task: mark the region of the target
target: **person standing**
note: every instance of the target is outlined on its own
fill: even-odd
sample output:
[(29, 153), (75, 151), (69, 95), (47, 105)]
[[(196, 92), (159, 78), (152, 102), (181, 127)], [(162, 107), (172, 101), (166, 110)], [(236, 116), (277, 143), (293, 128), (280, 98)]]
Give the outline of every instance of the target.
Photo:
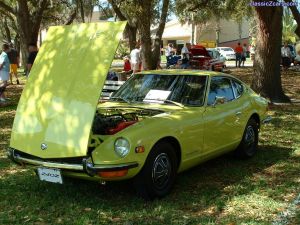
[(182, 49), (181, 50), (182, 59), (181, 62), (182, 62), (181, 67), (183, 69), (187, 69), (189, 67), (190, 51), (189, 52), (190, 45), (189, 43), (185, 43)]
[(243, 48), (242, 46), (243, 50), (241, 59), (242, 63), (243, 68), (246, 60), (247, 54), (247, 46), (244, 42)]
[(181, 55), (185, 54), (189, 54), (190, 53), (189, 50), (188, 45), (189, 47), (189, 43), (185, 43), (182, 49), (181, 50)]
[(241, 65), (241, 61), (243, 50), (243, 49), (240, 44), (239, 42), (238, 44), (235, 48), (236, 62), (236, 67), (240, 67)]
[(133, 70), (133, 74), (134, 74), (140, 71), (141, 58), (140, 53), (140, 47), (138, 43), (135, 48), (135, 49), (132, 50), (130, 54), (131, 68)]
[(29, 54), (27, 60), (27, 78), (28, 76), (30, 71), (37, 55), (38, 53), (38, 49), (36, 45), (37, 44), (29, 44), (28, 48)]
[(180, 68), (182, 69), (186, 69), (189, 68), (189, 54), (187, 53), (183, 53), (182, 55), (181, 64)]
[(19, 84), (20, 84), (18, 79), (17, 68), (18, 70), (19, 60), (19, 55), (16, 49), (14, 49), (13, 43), (10, 43), (10, 50), (7, 54), (10, 62), (10, 80), (11, 84), (13, 84), (12, 80), (13, 76), (14, 75), (16, 79), (18, 85)]
[(291, 63), (291, 58), (292, 56), (291, 51), (289, 47), (287, 42), (284, 42), (284, 45), (281, 49), (282, 65), (284, 70), (287, 70), (289, 67)]
[(9, 45), (7, 44), (3, 44), (2, 47), (2, 52), (0, 56), (0, 103), (5, 103), (6, 101), (4, 94), (5, 91), (7, 86), (7, 82), (9, 78), (10, 66), (10, 64), (9, 59), (7, 54), (9, 51)]
[(169, 67), (169, 63), (168, 63), (173, 55), (174, 54), (173, 45), (172, 43), (169, 43), (165, 51), (166, 60), (167, 60), (166, 66), (167, 68)]
[(123, 59), (124, 62), (123, 69), (124, 72), (128, 72), (131, 71), (131, 64), (128, 56), (124, 56)]

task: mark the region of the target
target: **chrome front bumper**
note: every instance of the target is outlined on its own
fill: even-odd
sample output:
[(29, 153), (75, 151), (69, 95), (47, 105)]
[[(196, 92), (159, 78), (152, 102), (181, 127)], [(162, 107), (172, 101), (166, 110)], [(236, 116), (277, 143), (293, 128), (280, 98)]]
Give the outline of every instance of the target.
[(97, 172), (106, 171), (116, 171), (134, 168), (138, 166), (138, 162), (134, 162), (119, 164), (114, 164), (96, 165), (93, 163), (91, 158), (83, 158), (82, 163), (83, 164), (56, 163), (58, 162), (45, 161), (41, 159), (31, 159), (23, 157), (17, 153), (16, 153), (14, 149), (10, 148), (8, 150), (8, 157), (14, 162), (21, 165), (29, 165), (45, 167), (50, 168), (55, 168), (65, 170), (77, 171), (86, 173), (90, 176), (94, 176)]
[(272, 119), (272, 117), (271, 116), (267, 116), (266, 118), (262, 120), (263, 125), (264, 124), (269, 123)]

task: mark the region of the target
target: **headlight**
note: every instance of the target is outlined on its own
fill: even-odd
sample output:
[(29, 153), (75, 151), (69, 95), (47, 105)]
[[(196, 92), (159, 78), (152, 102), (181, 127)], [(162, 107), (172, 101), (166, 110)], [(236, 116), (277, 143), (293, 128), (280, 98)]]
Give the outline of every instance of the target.
[(127, 154), (128, 156), (128, 154), (130, 150), (130, 145), (128, 140), (124, 138), (118, 138), (115, 142), (114, 147), (115, 151), (119, 157), (124, 158)]

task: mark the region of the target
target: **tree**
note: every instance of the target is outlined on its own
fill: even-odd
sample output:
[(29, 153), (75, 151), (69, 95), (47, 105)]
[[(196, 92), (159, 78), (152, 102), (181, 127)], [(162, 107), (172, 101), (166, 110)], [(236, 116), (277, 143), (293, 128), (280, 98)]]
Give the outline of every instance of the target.
[[(152, 0), (137, 0), (136, 3), (137, 10), (138, 26), (140, 33), (141, 40), (142, 58), (143, 62), (144, 70), (156, 69), (158, 60), (160, 56), (160, 49), (163, 31), (164, 31), (166, 20), (167, 19), (170, 2), (169, 0), (163, 0), (161, 5)], [(161, 12), (157, 20), (158, 25), (155, 34), (154, 43), (152, 46), (151, 33), (151, 23), (155, 18), (155, 7), (159, 7)]]
[[(225, 11), (238, 21), (241, 18), (250, 17), (253, 11), (256, 20), (257, 28), (256, 48), (252, 84), (252, 88), (257, 92), (273, 101), (280, 102), (288, 102), (289, 98), (284, 93), (282, 88), (280, 72), (280, 64), (281, 56), (280, 49), (282, 38), (282, 7), (254, 7), (250, 6), (250, 0), (219, 0), (213, 4), (226, 6), (221, 12)], [(210, 1), (202, 0), (188, 0), (184, 1), (187, 6), (186, 11), (194, 10), (207, 10), (207, 4), (210, 4)], [(260, 5), (263, 2), (267, 2), (269, 1), (254, 0), (253, 3), (259, 2)], [(214, 10), (214, 6), (210, 5), (209, 10)], [(300, 21), (300, 14), (299, 16), (299, 23)], [(287, 1), (291, 0), (284, 0)]]
[(282, 18), (283, 12), (282, 7), (255, 7), (256, 21), (258, 25), (258, 29), (256, 43), (256, 49), (254, 63), (254, 71), (252, 83), (252, 88), (263, 96), (268, 97), (271, 101), (278, 102), (288, 102), (289, 98), (285, 95), (282, 88), (281, 79), (280, 69), (281, 55), (282, 31)]
[[(124, 1), (120, 0), (109, 0), (117, 16), (121, 20), (127, 20), (128, 22), (126, 29), (126, 32), (128, 36), (131, 50), (135, 47), (137, 36), (137, 31), (139, 32), (140, 38), (142, 58), (143, 62), (144, 70), (152, 69), (156, 69), (158, 60), (160, 56), (160, 50), (161, 40), (166, 21), (170, 7), (170, 0), (128, 0)], [(155, 24), (157, 27), (154, 32), (155, 34), (154, 40), (154, 44), (152, 46), (151, 29)]]
[(289, 9), (290, 8), (284, 8), (283, 11), (283, 31), (282, 37), (284, 41), (296, 42), (296, 36), (295, 32), (297, 24), (296, 24), (292, 14), (291, 13)]
[(27, 46), (32, 43), (36, 44), (38, 39), (39, 33), (42, 27), (45, 28), (52, 24), (62, 24), (60, 23), (70, 24), (76, 19), (78, 15), (78, 11), (80, 11), (81, 20), (84, 21), (86, 16), (89, 16), (91, 13), (95, 4), (98, 4), (98, 1), (94, 0), (76, 0), (72, 1), (68, 0), (27, 0), (29, 1), (21, 0), (0, 0), (0, 13), (3, 17), (7, 18), (15, 24), (17, 36), (20, 40), (22, 52), (23, 60), (25, 60), (27, 55)]
[[(289, 9), (290, 9), (297, 24), (297, 26), (295, 30), (295, 34), (296, 33), (299, 38), (300, 36), (300, 14), (298, 9), (297, 6), (296, 6), (298, 3), (296, 2), (291, 1), (293, 0), (284, 0), (285, 2), (290, 4)], [(295, 6), (294, 2), (295, 3), (297, 4)]]
[(127, 26), (126, 24), (125, 32), (129, 40), (129, 45), (130, 51), (134, 49), (137, 42), (137, 20), (134, 9), (135, 9), (134, 2), (132, 1), (109, 0), (107, 1), (111, 4), (114, 11), (117, 17), (122, 21), (127, 21)]

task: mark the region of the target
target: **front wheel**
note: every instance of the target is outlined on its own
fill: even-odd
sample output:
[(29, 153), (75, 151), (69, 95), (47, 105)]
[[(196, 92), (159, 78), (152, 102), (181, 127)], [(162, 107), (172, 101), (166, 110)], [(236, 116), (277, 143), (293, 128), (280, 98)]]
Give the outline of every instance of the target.
[(241, 142), (235, 152), (238, 157), (241, 158), (245, 159), (254, 156), (257, 151), (258, 139), (258, 125), (254, 118), (250, 118), (246, 126)]
[(134, 185), (137, 192), (141, 197), (148, 200), (152, 200), (156, 197), (163, 197), (169, 193), (175, 181), (177, 170), (177, 157), (173, 147), (170, 143), (162, 142), (157, 144), (156, 144), (149, 154), (143, 167), (139, 174), (134, 178)]

